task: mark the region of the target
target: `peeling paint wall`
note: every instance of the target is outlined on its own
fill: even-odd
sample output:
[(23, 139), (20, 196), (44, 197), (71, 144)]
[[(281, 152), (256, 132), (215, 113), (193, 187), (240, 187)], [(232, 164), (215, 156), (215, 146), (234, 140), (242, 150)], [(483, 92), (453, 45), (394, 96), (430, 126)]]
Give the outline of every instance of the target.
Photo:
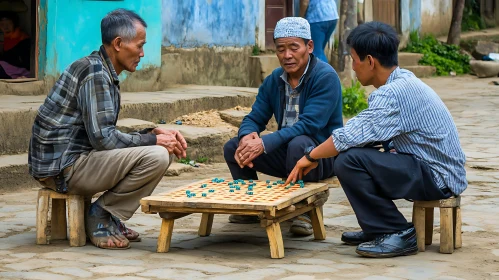
[(147, 43), (144, 48), (145, 56), (141, 61), (138, 69), (151, 68), (159, 68), (161, 64), (161, 0), (123, 0), (119, 1), (85, 0), (40, 0), (40, 7), (40, 63), (42, 73), (49, 78), (58, 76), (74, 61), (89, 54), (100, 47), (101, 43), (100, 21), (108, 12), (117, 8), (125, 8), (135, 11), (144, 18), (148, 25), (147, 32)]
[(452, 18), (452, 0), (421, 0), (421, 33), (426, 34), (431, 33), (435, 35), (443, 35), (448, 33), (450, 26)]
[(163, 27), (162, 45), (166, 47), (173, 46), (179, 48), (189, 48), (205, 46), (212, 47), (216, 46), (229, 47), (238, 47), (251, 46), (255, 45), (257, 35), (259, 10), (260, 1), (250, 0), (224, 1), (225, 0), (162, 0), (163, 6), (163, 13), (162, 17)]

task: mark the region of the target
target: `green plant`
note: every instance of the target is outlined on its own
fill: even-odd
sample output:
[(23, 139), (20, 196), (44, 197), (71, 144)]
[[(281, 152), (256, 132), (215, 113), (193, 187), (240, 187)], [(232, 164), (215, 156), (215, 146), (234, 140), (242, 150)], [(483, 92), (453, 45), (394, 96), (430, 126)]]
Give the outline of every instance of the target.
[(199, 163), (204, 163), (208, 161), (210, 159), (207, 157), (200, 157), (195, 161)]
[(352, 86), (348, 87), (343, 86), (342, 90), (343, 112), (343, 116), (350, 117), (356, 115), (360, 112), (368, 107), (365, 89), (362, 86), (359, 81), (352, 81)]
[(479, 0), (466, 0), (462, 18), (461, 29), (463, 31), (467, 31), (478, 30), (486, 28), (485, 22), (481, 15), (480, 9), (480, 5)]
[(253, 47), (252, 51), (252, 55), (259, 55), (261, 52), (261, 50), (258, 45), (255, 44)]
[(410, 35), (410, 41), (404, 51), (424, 54), (423, 58), (418, 63), (422, 65), (430, 65), (436, 67), (437, 75), (442, 76), (448, 75), (452, 71), (458, 74), (465, 74), (470, 72), (469, 58), (466, 54), (462, 54), (459, 46), (446, 44), (438, 41), (433, 35), (427, 35), (422, 38), (420, 38), (417, 32), (412, 32)]
[[(178, 163), (189, 165), (191, 160), (193, 160), (188, 156), (185, 158), (177, 160)], [(194, 161), (197, 163), (205, 163), (210, 160), (209, 159), (208, 157), (198, 157), (197, 160)]]

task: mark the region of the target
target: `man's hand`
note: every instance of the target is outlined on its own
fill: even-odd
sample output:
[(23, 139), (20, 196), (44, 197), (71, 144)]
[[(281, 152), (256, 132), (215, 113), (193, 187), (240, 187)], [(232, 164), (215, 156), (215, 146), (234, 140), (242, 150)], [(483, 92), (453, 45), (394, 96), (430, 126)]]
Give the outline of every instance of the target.
[[(171, 135), (175, 138), (177, 142), (176, 147), (173, 151), (174, 154), (180, 159), (181, 158), (185, 158), (186, 156), (187, 144), (185, 139), (178, 130), (167, 130), (160, 128), (156, 128), (152, 130), (152, 134), (153, 133), (157, 135), (157, 137), (161, 135)], [(172, 151), (169, 150), (170, 154)], [(161, 144), (156, 144), (159, 145)]]
[(257, 138), (246, 141), (246, 143), (245, 147), (241, 149), (238, 156), (241, 161), (243, 166), (249, 166), (251, 169), (253, 166), (252, 161), (257, 157), (263, 154), (264, 150), (261, 138), (257, 137)]
[[(259, 139), (258, 133), (254, 132), (251, 133), (242, 137), (240, 141), (239, 142), (238, 148), (236, 150), (234, 158), (240, 167), (240, 168), (244, 168), (243, 162), (241, 158), (240, 159), (240, 154), (243, 149), (246, 148), (248, 141), (255, 139)], [(247, 164), (251, 167), (250, 168), (254, 166), (252, 164), (250, 161), (250, 164)]]
[(318, 166), (318, 162), (310, 162), (304, 155), (297, 163), (286, 180), (285, 185), (287, 185), (291, 182), (295, 182), (302, 179), (304, 177), (303, 176), (307, 175), (310, 171)]

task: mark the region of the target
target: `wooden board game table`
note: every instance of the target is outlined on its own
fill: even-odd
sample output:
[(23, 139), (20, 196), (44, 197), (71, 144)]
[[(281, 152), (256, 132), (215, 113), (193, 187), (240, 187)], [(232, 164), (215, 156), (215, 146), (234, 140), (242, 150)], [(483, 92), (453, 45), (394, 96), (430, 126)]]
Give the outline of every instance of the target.
[(269, 239), (271, 258), (284, 258), (284, 249), (280, 223), (308, 212), (312, 222), (315, 240), (324, 240), (326, 236), (323, 222), (322, 207), (329, 195), (327, 183), (303, 183), (283, 187), (283, 181), (274, 182), (253, 180), (244, 181), (240, 180), (231, 181), (215, 178), (200, 181), (173, 189), (167, 192), (143, 198), (140, 203), (142, 211), (149, 214), (158, 214), (163, 219), (157, 245), (157, 252), (161, 253), (168, 252), (170, 245), (175, 220), (194, 213), (202, 213), (200, 227), (198, 232), (199, 236), (210, 236), (214, 214), (230, 214), (259, 216), (261, 227), (265, 227)]

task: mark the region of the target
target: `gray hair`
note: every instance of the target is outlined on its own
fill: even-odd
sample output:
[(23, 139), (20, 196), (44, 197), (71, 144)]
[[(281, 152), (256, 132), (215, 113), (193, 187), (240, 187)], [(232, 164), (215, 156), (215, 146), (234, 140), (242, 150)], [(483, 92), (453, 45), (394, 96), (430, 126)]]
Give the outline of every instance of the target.
[(101, 21), (101, 26), (102, 44), (109, 45), (117, 37), (121, 37), (126, 43), (134, 39), (136, 35), (136, 29), (135, 24), (137, 23), (141, 24), (144, 28), (148, 28), (146, 22), (136, 13), (132, 11), (124, 9), (116, 9), (107, 14)]

